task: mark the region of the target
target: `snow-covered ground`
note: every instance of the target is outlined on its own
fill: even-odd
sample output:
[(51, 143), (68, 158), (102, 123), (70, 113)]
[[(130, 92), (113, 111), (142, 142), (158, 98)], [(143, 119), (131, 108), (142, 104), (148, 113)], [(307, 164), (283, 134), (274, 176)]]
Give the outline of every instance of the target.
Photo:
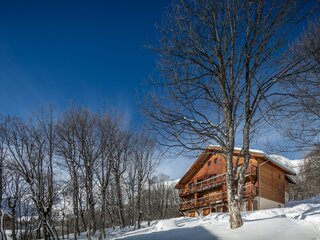
[[(118, 229), (106, 229), (108, 239), (139, 240), (192, 240), (196, 239), (203, 240), (240, 240), (238, 239), (253, 240), (320, 240), (320, 195), (308, 200), (289, 202), (287, 208), (282, 208), (248, 212), (243, 212), (244, 225), (240, 228), (233, 230), (229, 228), (228, 215), (224, 213), (217, 213), (204, 217), (192, 218), (184, 217), (153, 221), (149, 228), (144, 221), (142, 229), (136, 230), (132, 228)], [(84, 232), (80, 239), (86, 239)], [(95, 237), (98, 239), (98, 232)], [(8, 230), (8, 236), (11, 234)]]
[(204, 240), (244, 239), (248, 240), (255, 239), (281, 240), (288, 239), (307, 240), (316, 239), (320, 239), (320, 195), (309, 200), (289, 203), (290, 207), (279, 209), (275, 209), (247, 212), (243, 212), (244, 224), (241, 228), (232, 230), (229, 228), (228, 215), (223, 213), (212, 214), (205, 217), (191, 218), (183, 217), (164, 220), (156, 221), (150, 226), (139, 230), (131, 231), (129, 229), (123, 230), (109, 230), (108, 234), (112, 239), (141, 240), (156, 240), (160, 239), (171, 240), (188, 240), (199, 239)]

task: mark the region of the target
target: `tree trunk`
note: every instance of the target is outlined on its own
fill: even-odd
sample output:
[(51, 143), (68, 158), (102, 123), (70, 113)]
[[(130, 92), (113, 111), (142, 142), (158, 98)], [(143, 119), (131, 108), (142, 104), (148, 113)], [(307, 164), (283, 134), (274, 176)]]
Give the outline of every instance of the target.
[(148, 182), (148, 226), (150, 226), (151, 222), (151, 181), (149, 177)]
[(105, 230), (106, 226), (105, 218), (106, 212), (106, 191), (105, 186), (102, 186), (101, 195), (102, 195), (101, 212), (101, 225), (100, 230), (99, 239), (103, 239), (106, 238), (106, 234)]
[[(16, 201), (17, 201), (15, 197), (12, 200), (9, 196), (8, 201), (8, 206), (11, 212), (11, 219), (12, 229), (11, 234), (12, 240), (16, 240), (17, 239), (16, 232)], [(11, 202), (12, 201), (14, 202)]]
[(46, 240), (50, 240), (50, 234), (48, 230), (47, 223), (45, 219), (43, 219), (42, 222), (42, 226), (44, 238)]
[(137, 206), (137, 228), (140, 229), (141, 227), (142, 212), (141, 205), (141, 199), (142, 185), (140, 182), (138, 187), (137, 194), (137, 204), (136, 202)]
[(66, 223), (67, 221), (66, 229), (67, 227), (67, 233), (66, 236), (67, 234), (67, 239), (69, 239), (69, 232), (70, 234), (69, 225), (69, 220), (68, 217)]
[[(80, 201), (80, 207), (79, 211), (82, 224), (82, 229), (85, 230), (87, 229), (87, 225), (85, 217), (85, 211), (82, 206), (82, 201)], [(78, 235), (80, 236), (80, 230)]]
[(233, 229), (241, 227), (243, 224), (243, 222), (241, 214), (241, 203), (237, 200), (235, 199), (231, 200), (230, 198), (230, 203), (228, 200), (228, 206), (230, 210), (229, 211), (230, 218), (229, 220), (231, 229)]
[(125, 223), (123, 211), (123, 207), (122, 194), (121, 189), (120, 176), (116, 176), (115, 179), (116, 189), (118, 201), (118, 211), (120, 223), (120, 227), (123, 228), (125, 227)]
[(78, 205), (79, 201), (78, 196), (79, 198), (78, 188), (78, 184), (77, 177), (75, 173), (74, 172), (72, 177), (73, 187), (73, 203), (74, 221), (74, 240), (78, 240), (77, 239), (78, 234), (80, 234), (79, 223), (79, 212)]
[[(227, 173), (226, 176), (227, 194), (228, 206), (229, 216), (230, 216), (229, 220), (231, 229), (240, 228), (243, 224), (241, 213), (241, 202), (240, 205), (238, 199), (236, 199), (235, 182), (233, 157), (234, 149), (234, 129), (230, 128), (228, 132), (228, 142), (226, 152)], [(231, 120), (229, 125), (234, 126), (233, 122)]]
[(61, 227), (61, 231), (62, 239), (64, 239), (64, 227), (65, 221), (64, 220), (65, 216), (63, 212), (63, 217), (61, 223), (62, 224)]
[(89, 203), (90, 219), (89, 223), (90, 227), (91, 235), (94, 235), (96, 231), (96, 227), (95, 210), (95, 206), (93, 192), (93, 184), (92, 175), (90, 175), (89, 180), (89, 193), (88, 191), (89, 197)]
[(6, 240), (7, 240), (7, 239), (4, 229), (4, 214), (2, 210), (2, 208), (0, 208), (0, 210), (1, 216), (0, 214), (1, 219), (0, 220), (1, 220), (0, 224), (1, 230), (1, 239)]
[(2, 204), (3, 188), (3, 160), (1, 155), (0, 158), (1, 156), (0, 163), (0, 216), (1, 220), (0, 227), (0, 233), (1, 239), (6, 239), (4, 228), (4, 224), (3, 220), (4, 216), (2, 209)]

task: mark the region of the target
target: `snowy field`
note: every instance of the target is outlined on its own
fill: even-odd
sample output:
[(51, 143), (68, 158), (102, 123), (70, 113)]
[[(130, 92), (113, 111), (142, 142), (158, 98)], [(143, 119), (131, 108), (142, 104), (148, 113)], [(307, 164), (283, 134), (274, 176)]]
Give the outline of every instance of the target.
[(316, 239), (320, 240), (320, 196), (307, 201), (291, 202), (290, 207), (279, 209), (274, 209), (243, 213), (244, 222), (244, 226), (238, 229), (231, 230), (229, 227), (228, 216), (222, 213), (212, 214), (206, 217), (192, 218), (188, 218), (184, 217), (158, 221), (153, 223), (152, 226), (133, 231), (125, 230), (118, 230), (108, 231), (109, 238), (114, 239), (139, 240), (156, 240), (160, 239), (171, 240), (192, 240), (196, 239), (207, 240), (213, 240), (217, 239), (221, 240), (240, 239), (244, 239), (248, 240), (255, 239), (281, 240), (288, 239), (307, 240)]

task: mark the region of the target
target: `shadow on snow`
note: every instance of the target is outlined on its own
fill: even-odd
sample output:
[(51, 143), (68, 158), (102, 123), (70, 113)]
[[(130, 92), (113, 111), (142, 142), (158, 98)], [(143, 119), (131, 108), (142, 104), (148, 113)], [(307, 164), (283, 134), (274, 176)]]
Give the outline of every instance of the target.
[(155, 240), (159, 239), (174, 240), (180, 239), (187, 240), (201, 239), (202, 240), (218, 240), (218, 237), (217, 237), (212, 233), (208, 231), (204, 228), (200, 226), (196, 226), (198, 227), (186, 228), (181, 228), (173, 229), (165, 231), (156, 232), (145, 234), (138, 235), (134, 236), (130, 236), (120, 239), (133, 240)]

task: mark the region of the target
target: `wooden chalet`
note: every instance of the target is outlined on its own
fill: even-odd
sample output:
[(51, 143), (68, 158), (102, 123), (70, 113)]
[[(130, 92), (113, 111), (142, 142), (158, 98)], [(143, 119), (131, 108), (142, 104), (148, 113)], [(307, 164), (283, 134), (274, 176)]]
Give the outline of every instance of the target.
[[(179, 190), (180, 202), (180, 210), (184, 215), (189, 216), (206, 215), (212, 212), (224, 212), (228, 211), (227, 206), (226, 177), (226, 163), (220, 147), (213, 146), (209, 146), (198, 158), (179, 181), (175, 187)], [(268, 155), (261, 151), (254, 150), (250, 150), (250, 163), (246, 173), (246, 180), (245, 189), (243, 193), (243, 210), (247, 211), (263, 209), (284, 207), (284, 205), (288, 199), (289, 183), (295, 183), (291, 176), (295, 175), (295, 171), (286, 166), (273, 157)], [(234, 162), (235, 164), (241, 149), (235, 149), (234, 154)], [(240, 166), (243, 160), (240, 156), (238, 163)]]

